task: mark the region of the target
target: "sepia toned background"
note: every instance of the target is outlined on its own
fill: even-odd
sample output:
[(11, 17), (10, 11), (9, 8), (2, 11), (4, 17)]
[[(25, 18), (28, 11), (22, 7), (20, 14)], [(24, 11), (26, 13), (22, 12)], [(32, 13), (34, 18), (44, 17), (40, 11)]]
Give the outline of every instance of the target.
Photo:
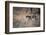
[(28, 7), (30, 8), (26, 7), (13, 7), (13, 28), (17, 28), (22, 27), (20, 28), (25, 27), (40, 27), (40, 8), (32, 8)]

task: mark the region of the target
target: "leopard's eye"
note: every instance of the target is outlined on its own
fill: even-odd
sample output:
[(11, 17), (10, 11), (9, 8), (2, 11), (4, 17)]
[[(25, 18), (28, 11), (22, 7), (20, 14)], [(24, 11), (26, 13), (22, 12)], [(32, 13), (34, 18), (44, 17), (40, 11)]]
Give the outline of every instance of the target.
[(31, 16), (27, 16), (25, 17), (31, 19)]
[(36, 16), (32, 16), (32, 18), (36, 18)]

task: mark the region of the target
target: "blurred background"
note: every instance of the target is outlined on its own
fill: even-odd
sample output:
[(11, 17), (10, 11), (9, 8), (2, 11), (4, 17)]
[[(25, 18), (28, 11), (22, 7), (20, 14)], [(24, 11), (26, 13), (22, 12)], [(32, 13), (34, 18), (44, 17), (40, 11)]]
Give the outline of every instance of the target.
[(13, 27), (16, 28), (22, 27), (20, 28), (25, 27), (40, 27), (40, 8), (30, 8), (18, 7), (13, 7)]

